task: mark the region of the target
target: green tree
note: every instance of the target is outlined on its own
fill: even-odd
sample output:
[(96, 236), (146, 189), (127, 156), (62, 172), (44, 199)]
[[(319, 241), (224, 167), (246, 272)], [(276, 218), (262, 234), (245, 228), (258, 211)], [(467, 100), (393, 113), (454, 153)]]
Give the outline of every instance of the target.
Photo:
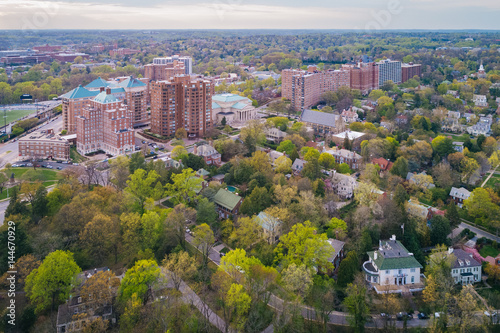
[(291, 140), (285, 140), (280, 143), (276, 150), (279, 152), (283, 152), (290, 156), (291, 155), (293, 150), (297, 148), (295, 144), (293, 144)]
[(132, 154), (130, 158), (129, 165), (129, 174), (134, 174), (137, 169), (145, 169), (146, 165), (144, 156), (141, 152), (137, 152), (133, 154)]
[(282, 236), (278, 245), (275, 249), (275, 261), (279, 261), (284, 268), (293, 263), (299, 265), (303, 264), (310, 268), (314, 267), (326, 269), (330, 269), (332, 266), (330, 259), (333, 254), (334, 250), (328, 241), (326, 234), (318, 234), (316, 230), (308, 220), (304, 224), (300, 223), (294, 225), (289, 233)]
[(317, 178), (321, 177), (321, 169), (317, 158), (313, 158), (305, 164), (303, 170), (302, 169), (301, 173), (303, 176), (308, 178), (312, 181), (316, 180)]
[(265, 142), (266, 138), (264, 131), (264, 125), (257, 120), (250, 120), (247, 125), (247, 126), (241, 129), (240, 138), (244, 143), (250, 153), (255, 152), (257, 145), (261, 145)]
[(179, 145), (177, 146), (175, 146), (172, 151), (171, 154), (172, 159), (179, 161), (180, 160), (189, 153), (187, 151), (183, 146)]
[(133, 267), (126, 271), (125, 275), (122, 280), (119, 290), (119, 299), (122, 304), (127, 304), (128, 301), (133, 298), (134, 293), (142, 302), (142, 304), (146, 304), (150, 297), (153, 285), (157, 283), (161, 273), (159, 266), (154, 260), (140, 260), (135, 263)]
[(214, 244), (215, 240), (214, 234), (209, 225), (203, 223), (195, 228), (193, 234), (193, 245), (199, 249), (203, 256), (203, 265), (205, 268), (208, 263), (208, 257), (211, 250)]
[(172, 281), (175, 289), (179, 290), (182, 280), (186, 280), (192, 277), (196, 273), (197, 269), (196, 262), (195, 258), (190, 256), (186, 251), (182, 251), (175, 253), (171, 253), (170, 255), (166, 256), (161, 265), (167, 270), (167, 275), (170, 281)]
[(167, 195), (172, 197), (173, 201), (177, 204), (178, 203), (182, 203), (186, 204), (189, 200), (194, 198), (197, 192), (201, 190), (203, 180), (197, 176), (195, 171), (189, 168), (183, 169), (181, 173), (177, 174), (172, 174), (171, 179), (172, 183), (169, 183), (165, 185)]
[(37, 189), (31, 205), (32, 211), (32, 219), (35, 223), (39, 221), (48, 214), (48, 208), (47, 191), (45, 187), (40, 185)]
[(255, 187), (250, 195), (246, 198), (244, 200), (240, 208), (242, 214), (249, 215), (258, 214), (259, 212), (264, 210), (272, 204), (272, 200), (271, 196), (268, 191), (265, 187)]
[(460, 223), (460, 216), (456, 205), (454, 202), (450, 201), (451, 202), (447, 205), (446, 210), (445, 217), (449, 220), (451, 228), (457, 228)]
[(331, 169), (335, 167), (335, 159), (331, 154), (327, 153), (321, 153), (321, 155), (319, 157), (318, 161), (321, 166), (326, 169)]
[(355, 275), (359, 270), (359, 260), (357, 255), (355, 251), (349, 251), (346, 257), (341, 262), (339, 266), (338, 275), (338, 279), (337, 281), (338, 285), (344, 287), (353, 282)]
[(39, 313), (50, 307), (53, 312), (56, 303), (66, 301), (72, 288), (77, 285), (76, 276), (81, 270), (75, 262), (72, 253), (68, 251), (57, 250), (51, 253), (45, 258), (40, 266), (32, 271), (26, 279), (25, 290), (32, 304), (36, 305), (36, 312)]
[(279, 173), (283, 173), (286, 174), (291, 172), (292, 160), (285, 156), (281, 156), (277, 158), (274, 163), (275, 165), (275, 171)]
[(207, 198), (203, 198), (199, 200), (197, 207), (197, 223), (201, 224), (204, 223), (211, 225), (217, 220), (217, 214), (214, 203), (209, 201)]
[[(128, 157), (124, 156), (117, 156), (116, 158), (109, 161), (110, 167), (110, 180), (119, 190), (123, 190), (126, 186), (126, 182), (130, 174), (130, 161)], [(136, 169), (134, 165), (134, 173)], [(140, 153), (139, 156), (143, 156)]]
[(298, 266), (294, 263), (293, 263), (283, 270), (282, 275), (282, 280), (285, 287), (287, 289), (296, 295), (300, 301), (306, 296), (313, 283), (311, 268), (303, 264)]
[(231, 316), (235, 323), (238, 330), (242, 330), (245, 325), (247, 315), (251, 305), (252, 300), (250, 296), (246, 293), (242, 285), (233, 283), (229, 289), (227, 293), (225, 301), (227, 305), (231, 310), (232, 316)]
[(438, 136), (432, 140), (431, 145), (435, 153), (436, 154), (441, 158), (442, 158), (454, 152), (453, 144), (451, 139), (441, 135)]
[(352, 173), (352, 171), (349, 166), (349, 165), (345, 163), (342, 163), (338, 165), (338, 167), (337, 171), (340, 173), (344, 174), (348, 174)]
[(88, 223), (80, 234), (79, 237), (84, 249), (94, 261), (95, 265), (100, 265), (107, 256), (109, 255), (110, 251), (114, 250), (115, 258), (115, 263), (117, 260), (117, 248), (120, 232), (119, 224), (117, 220), (101, 213), (97, 213), (92, 220)]
[(396, 160), (393, 165), (393, 166), (390, 171), (391, 173), (400, 177), (404, 179), (406, 179), (406, 178), (408, 171), (408, 160), (401, 156), (396, 159)]
[(366, 287), (363, 285), (358, 283), (354, 284), (350, 283), (346, 290), (347, 297), (344, 300), (344, 304), (347, 308), (349, 314), (348, 321), (350, 325), (356, 333), (364, 332), (365, 324), (367, 322), (369, 311), (368, 305), (366, 301)]
[(147, 172), (143, 169), (137, 169), (130, 177), (130, 178), (127, 182), (127, 186), (125, 190), (126, 191), (131, 194), (135, 197), (139, 204), (141, 215), (144, 211), (144, 205), (147, 199), (150, 198), (156, 200), (160, 199), (163, 193), (163, 189), (161, 184), (158, 180), (159, 176), (154, 170)]
[(430, 229), (430, 237), (432, 245), (442, 244), (446, 244), (447, 240), (447, 237), (451, 231), (451, 227), (448, 219), (439, 215), (435, 215), (430, 221), (431, 226)]

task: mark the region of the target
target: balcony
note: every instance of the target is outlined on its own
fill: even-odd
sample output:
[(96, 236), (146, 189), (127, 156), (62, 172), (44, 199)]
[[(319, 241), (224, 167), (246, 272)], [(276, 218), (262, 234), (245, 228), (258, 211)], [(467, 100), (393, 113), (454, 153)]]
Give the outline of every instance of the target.
[(378, 276), (379, 274), (379, 270), (375, 268), (371, 262), (369, 261), (367, 261), (363, 263), (363, 269), (367, 274), (374, 275)]

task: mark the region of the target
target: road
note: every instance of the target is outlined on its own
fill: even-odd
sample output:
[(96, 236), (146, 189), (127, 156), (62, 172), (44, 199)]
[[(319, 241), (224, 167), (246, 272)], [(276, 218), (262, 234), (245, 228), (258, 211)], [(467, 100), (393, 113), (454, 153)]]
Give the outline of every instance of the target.
[[(19, 156), (18, 143), (17, 141), (18, 137), (6, 143), (0, 144), (0, 168), (2, 168), (8, 163), (13, 163), (17, 161)], [(36, 130), (41, 130), (54, 129), (54, 132), (60, 133), (62, 126), (62, 116), (58, 116), (43, 124), (37, 127)]]
[[(459, 227), (464, 229), (467, 228), (475, 233), (477, 238), (485, 237), (486, 238), (498, 242), (496, 243), (500, 242), (500, 237), (498, 237), (490, 233), (464, 222), (461, 222), (459, 226)], [(464, 221), (466, 220), (461, 220)]]

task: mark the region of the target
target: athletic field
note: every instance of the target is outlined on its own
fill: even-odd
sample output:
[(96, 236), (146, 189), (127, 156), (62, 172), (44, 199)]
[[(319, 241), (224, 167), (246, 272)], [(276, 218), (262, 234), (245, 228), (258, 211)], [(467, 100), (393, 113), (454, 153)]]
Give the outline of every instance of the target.
[[(23, 109), (14, 109), (10, 110), (8, 108), (5, 114), (7, 116), (6, 120), (8, 125), (11, 122), (15, 121), (31, 114), (35, 114), (36, 113), (36, 109), (31, 109), (27, 110)], [(4, 109), (0, 107), (0, 127), (4, 125)]]

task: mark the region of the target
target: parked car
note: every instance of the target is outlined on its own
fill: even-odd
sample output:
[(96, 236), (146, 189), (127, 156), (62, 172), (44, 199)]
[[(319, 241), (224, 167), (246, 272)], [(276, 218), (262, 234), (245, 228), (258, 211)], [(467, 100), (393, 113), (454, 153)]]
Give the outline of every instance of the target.
[(418, 315), (418, 319), (429, 319), (429, 316), (423, 312), (420, 312)]
[(54, 166), (50, 165), (45, 166), (49, 169), (53, 169), (53, 167)]
[(57, 170), (62, 170), (63, 169), (60, 165), (59, 167), (58, 165)]
[(407, 321), (408, 320), (409, 320), (413, 318), (413, 316), (412, 315), (405, 312), (399, 312), (396, 316), (397, 320), (400, 321), (404, 320), (406, 316)]
[(34, 165), (31, 163), (27, 163), (26, 166), (31, 167)]

